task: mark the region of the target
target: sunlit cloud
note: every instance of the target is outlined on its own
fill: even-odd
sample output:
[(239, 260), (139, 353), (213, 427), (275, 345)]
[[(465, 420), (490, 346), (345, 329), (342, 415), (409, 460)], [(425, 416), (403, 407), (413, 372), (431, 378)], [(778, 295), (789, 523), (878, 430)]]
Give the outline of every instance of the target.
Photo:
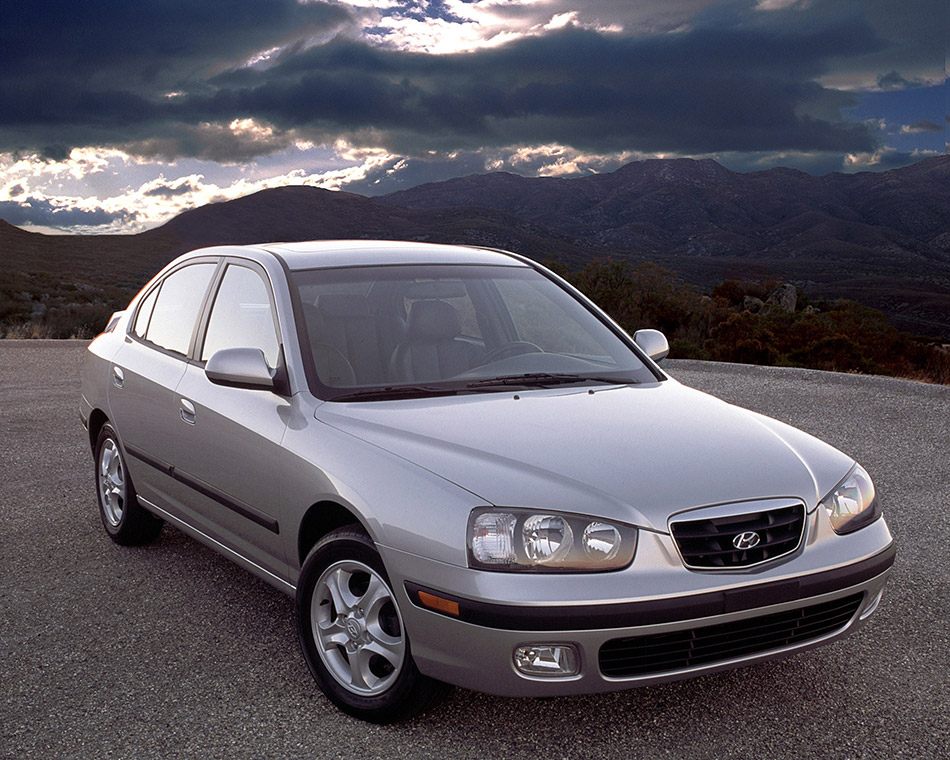
[(908, 152), (903, 152), (891, 147), (883, 147), (876, 151), (865, 153), (848, 154), (845, 158), (845, 168), (850, 171), (869, 171), (900, 167), (931, 156), (940, 155), (939, 151), (931, 150), (916, 150)]
[(790, 9), (791, 8), (806, 9), (812, 4), (807, 0), (756, 0), (755, 7), (757, 11), (774, 11)]
[[(400, 50), (440, 55), (490, 49), (527, 37), (534, 37), (569, 26), (603, 33), (624, 31), (626, 19), (636, 24), (664, 5), (651, 1), (627, 4), (593, 1), (580, 6), (568, 0), (514, 0), (508, 3), (497, 0), (445, 0), (438, 4), (438, 13), (432, 9), (436, 4), (425, 1), (379, 2), (364, 1), (347, 4), (377, 11), (369, 16), (361, 33), (378, 44)], [(685, 4), (691, 8), (710, 4), (713, 0), (691, 0)]]
[[(339, 141), (333, 146), (292, 147), (283, 163), (278, 156), (269, 167), (254, 165), (233, 166), (229, 171), (214, 167), (220, 176), (214, 180), (201, 172), (175, 173), (176, 166), (192, 162), (148, 162), (141, 157), (114, 150), (75, 149), (64, 161), (47, 161), (35, 155), (24, 157), (0, 154), (0, 217), (26, 228), (41, 231), (80, 231), (88, 233), (138, 232), (154, 227), (187, 210), (209, 203), (235, 199), (261, 190), (292, 185), (306, 185), (338, 190), (367, 178), (371, 173), (392, 163), (395, 158), (383, 150), (361, 148)], [(136, 185), (127, 185), (118, 191), (104, 194), (96, 175), (154, 175)], [(314, 169), (286, 167), (309, 159), (311, 163), (334, 163), (336, 168)]]
[(900, 134), (922, 134), (932, 132), (939, 132), (944, 129), (930, 120), (921, 120), (906, 125), (902, 125), (900, 129)]

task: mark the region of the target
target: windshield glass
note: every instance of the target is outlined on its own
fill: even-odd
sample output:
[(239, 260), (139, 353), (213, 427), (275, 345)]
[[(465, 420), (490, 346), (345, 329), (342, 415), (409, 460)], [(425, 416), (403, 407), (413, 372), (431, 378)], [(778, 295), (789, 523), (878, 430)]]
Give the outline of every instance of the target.
[(440, 265), (392, 265), (297, 271), (292, 276), (302, 320), (301, 345), (315, 394), (325, 399), (368, 399), (446, 393), (483, 392), (571, 384), (651, 382), (657, 379), (622, 338), (557, 283), (528, 266)]

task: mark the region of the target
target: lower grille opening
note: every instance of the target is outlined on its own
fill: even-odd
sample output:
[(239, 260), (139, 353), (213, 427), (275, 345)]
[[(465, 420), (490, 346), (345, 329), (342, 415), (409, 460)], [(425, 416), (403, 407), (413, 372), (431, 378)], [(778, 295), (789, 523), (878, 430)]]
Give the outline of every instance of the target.
[(607, 642), (600, 648), (599, 663), (601, 672), (607, 677), (627, 677), (663, 673), (770, 651), (820, 638), (844, 628), (853, 617), (861, 603), (862, 593), (803, 608), (733, 622), (662, 634), (614, 639)]

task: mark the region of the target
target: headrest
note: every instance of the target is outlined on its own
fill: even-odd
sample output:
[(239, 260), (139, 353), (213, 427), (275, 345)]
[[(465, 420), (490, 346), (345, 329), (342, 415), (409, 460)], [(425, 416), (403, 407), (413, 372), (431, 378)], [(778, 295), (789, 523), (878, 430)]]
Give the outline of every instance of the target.
[(415, 301), (409, 309), (407, 335), (408, 340), (423, 341), (430, 341), (450, 339), (454, 338), (461, 333), (460, 319), (457, 310), (450, 304), (444, 301), (435, 300)]
[(366, 316), (372, 315), (370, 307), (365, 296), (357, 294), (337, 293), (327, 293), (319, 296), (315, 305), (321, 314), (332, 317), (342, 318)]
[(404, 294), (406, 298), (411, 300), (434, 299), (445, 299), (463, 297), (467, 294), (464, 284), (458, 280), (435, 280), (433, 281), (421, 281), (415, 282), (408, 286)]

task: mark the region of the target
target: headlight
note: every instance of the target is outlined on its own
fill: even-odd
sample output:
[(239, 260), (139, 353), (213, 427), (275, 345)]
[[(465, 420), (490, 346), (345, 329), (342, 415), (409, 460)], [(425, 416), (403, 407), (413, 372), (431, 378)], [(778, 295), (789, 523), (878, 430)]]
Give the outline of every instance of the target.
[(579, 515), (518, 509), (479, 508), (472, 512), (469, 522), (469, 550), (470, 566), (481, 569), (514, 572), (591, 572), (621, 569), (632, 561), (636, 546), (637, 529), (631, 526), (611, 523)]
[(881, 508), (875, 492), (874, 486), (867, 472), (859, 464), (855, 466), (846, 478), (829, 494), (820, 502), (827, 512), (833, 528), (837, 534), (850, 533), (871, 523), (881, 516)]

